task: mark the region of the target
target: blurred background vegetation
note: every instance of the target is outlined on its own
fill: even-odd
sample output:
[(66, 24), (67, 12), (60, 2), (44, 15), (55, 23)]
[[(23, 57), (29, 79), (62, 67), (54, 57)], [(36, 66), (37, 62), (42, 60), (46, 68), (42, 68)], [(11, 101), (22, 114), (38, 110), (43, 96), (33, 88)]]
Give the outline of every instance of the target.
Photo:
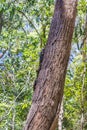
[[(33, 86), (39, 64), (39, 58), (41, 50), (43, 49), (46, 43), (49, 31), (51, 21), (54, 9), (54, 0), (0, 0), (0, 130), (22, 130), (24, 124), (30, 107), (32, 102)], [(76, 20), (74, 33), (72, 43), (72, 48), (67, 73), (64, 93), (63, 104), (63, 130), (81, 130), (81, 122), (85, 128), (82, 130), (87, 130), (87, 0), (79, 0), (78, 8), (77, 9), (78, 11)], [(85, 120), (82, 122), (82, 117)]]

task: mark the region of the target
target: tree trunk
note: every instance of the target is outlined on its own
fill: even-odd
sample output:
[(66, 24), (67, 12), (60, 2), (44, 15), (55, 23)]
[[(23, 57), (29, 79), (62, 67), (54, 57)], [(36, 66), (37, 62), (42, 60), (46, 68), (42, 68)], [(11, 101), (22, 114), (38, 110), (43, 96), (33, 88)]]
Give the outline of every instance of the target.
[(58, 130), (62, 130), (63, 118), (63, 100), (62, 98), (61, 108), (60, 109), (58, 121)]
[(1, 34), (3, 23), (3, 16), (2, 18), (3, 12), (1, 10), (0, 15), (0, 34)]
[(49, 35), (47, 43), (44, 50), (44, 53), (42, 61), (40, 65), (39, 71), (37, 79), (35, 83), (35, 89), (32, 102), (32, 105), (28, 115), (26, 124), (24, 130), (50, 130), (51, 126), (55, 119), (57, 111), (59, 112), (60, 107), (62, 98), (63, 97), (63, 93), (65, 78), (67, 67), (68, 62), (70, 53), (72, 36), (73, 34), (75, 20), (76, 14), (76, 10), (77, 0), (56, 0), (54, 13), (52, 21)]
[(56, 116), (50, 128), (50, 130), (56, 130), (58, 127), (58, 130), (62, 130), (62, 126), (63, 118), (63, 98), (62, 100), (60, 108), (59, 106), (60, 110), (58, 108), (57, 111)]
[(82, 58), (84, 66), (83, 75), (82, 74), (83, 78), (82, 76), (82, 82), (81, 95), (81, 130), (85, 129), (84, 128), (84, 103), (85, 105), (84, 94), (85, 84), (86, 70), (86, 57), (87, 57), (86, 53), (86, 49), (84, 48), (87, 48), (87, 15), (86, 13), (86, 17), (85, 28), (85, 35), (83, 41), (83, 45)]

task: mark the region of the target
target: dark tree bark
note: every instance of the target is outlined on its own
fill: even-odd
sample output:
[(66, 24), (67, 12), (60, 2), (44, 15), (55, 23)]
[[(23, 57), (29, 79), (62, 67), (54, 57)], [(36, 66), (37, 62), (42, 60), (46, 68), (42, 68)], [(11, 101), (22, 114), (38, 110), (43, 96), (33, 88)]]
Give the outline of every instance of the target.
[(72, 36), (73, 34), (76, 12), (77, 0), (56, 0), (54, 13), (50, 29), (50, 31), (47, 43), (45, 47), (43, 58), (42, 62), (41, 62), (39, 71), (37, 79), (35, 85), (35, 89), (32, 102), (32, 105), (27, 118), (26, 124), (24, 130), (50, 130), (50, 129), (54, 122), (56, 115), (57, 111), (59, 113), (60, 108), (61, 104), (62, 96), (63, 98), (63, 93), (65, 78), (67, 67), (68, 62), (70, 53)]

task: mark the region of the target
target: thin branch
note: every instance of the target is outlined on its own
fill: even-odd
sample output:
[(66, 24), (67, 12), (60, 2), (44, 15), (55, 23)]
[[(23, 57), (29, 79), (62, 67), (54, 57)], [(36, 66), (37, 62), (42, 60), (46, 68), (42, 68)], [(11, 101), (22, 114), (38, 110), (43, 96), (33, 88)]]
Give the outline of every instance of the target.
[(3, 12), (1, 10), (0, 15), (0, 34), (1, 34), (3, 23)]
[[(16, 103), (16, 101), (19, 97), (24, 91), (27, 88), (27, 83), (29, 83), (29, 78), (26, 80), (25, 86), (22, 89), (19, 94), (16, 97), (14, 101), (14, 103)], [(9, 115), (13, 108), (14, 108), (14, 105), (12, 104), (12, 106), (11, 107), (10, 110), (8, 111), (8, 113), (6, 113), (6, 115), (0, 118), (0, 123), (7, 118), (7, 116)], [(29, 76), (28, 76), (29, 77)]]
[(20, 10), (17, 10), (18, 12), (22, 14), (33, 27), (38, 35), (40, 39), (42, 45), (42, 39), (37, 29), (30, 19), (27, 17), (25, 13)]
[(85, 28), (84, 33), (85, 31), (85, 35), (82, 41), (82, 43), (80, 47), (80, 50), (82, 48), (87, 38), (87, 11), (86, 13), (86, 17)]
[(0, 53), (0, 59), (5, 55), (8, 49), (4, 50), (2, 53), (1, 55)]

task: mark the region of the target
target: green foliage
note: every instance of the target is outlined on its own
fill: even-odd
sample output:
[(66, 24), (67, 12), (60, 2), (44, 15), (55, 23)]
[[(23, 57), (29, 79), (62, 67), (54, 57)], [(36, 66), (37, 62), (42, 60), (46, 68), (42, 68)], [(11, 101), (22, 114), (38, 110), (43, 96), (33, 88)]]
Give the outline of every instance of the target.
[(51, 1), (25, 0), (20, 1), (18, 0), (3, 0), (1, 1), (0, 2), (0, 11), (3, 16), (3, 27), (1, 31), (0, 40), (0, 56), (2, 55), (2, 57), (0, 57), (0, 128), (2, 130), (9, 130), (13, 129), (20, 130), (22, 129), (28, 112), (32, 102), (33, 86), (34, 81), (36, 76), (36, 72), (38, 68), (39, 62), (39, 55), (41, 50), (44, 46), (46, 43), (46, 41), (49, 29), (50, 21), (52, 16), (54, 4), (53, 6), (53, 0)]
[[(73, 39), (73, 45), (71, 54), (72, 54), (74, 58), (71, 60), (74, 62), (70, 62), (68, 68), (67, 72), (65, 88), (64, 93), (64, 117), (63, 126), (68, 130), (70, 130), (72, 127), (72, 130), (80, 130), (81, 128), (81, 123), (82, 109), (84, 109), (84, 129), (85, 130), (87, 129), (85, 126), (86, 126), (87, 118), (87, 109), (86, 111), (87, 102), (86, 97), (87, 93), (87, 63), (86, 59), (84, 60), (85, 57), (87, 57), (87, 46), (84, 44), (86, 44), (84, 40), (86, 33), (86, 26), (87, 5), (87, 1), (83, 0), (80, 0), (78, 6), (78, 13), (76, 21), (75, 29)], [(84, 69), (85, 67), (86, 71), (84, 73)], [(85, 77), (83, 76), (84, 74), (85, 76)], [(83, 100), (82, 98), (83, 95)]]
[[(32, 102), (33, 86), (34, 81), (36, 76), (36, 72), (38, 68), (39, 62), (39, 57), (41, 49), (45, 46), (47, 39), (49, 30), (50, 22), (52, 17), (54, 6), (54, 0), (1, 0), (0, 3), (0, 14), (2, 14), (3, 22), (2, 28), (0, 36), (0, 129), (3, 130), (11, 130), (12, 128), (16, 130), (20, 130), (22, 129), (26, 119), (27, 114)], [(85, 46), (81, 46), (86, 32), (85, 27), (86, 16), (87, 8), (87, 1), (85, 0), (80, 0), (78, 6), (78, 15), (76, 21), (75, 30), (73, 38), (73, 45), (71, 55), (73, 55), (73, 57), (72, 61), (70, 61), (67, 72), (65, 88), (64, 92), (64, 111), (63, 128), (69, 130), (71, 129), (76, 130), (80, 130), (81, 111), (82, 107), (81, 102), (81, 94), (83, 79), (83, 75), (84, 65), (87, 69), (87, 61), (83, 63), (83, 58), (82, 54), (83, 52), (87, 53), (87, 47)], [(86, 108), (87, 104), (87, 71), (85, 74), (85, 80), (84, 78), (85, 85), (83, 94), (84, 96), (84, 130), (86, 130), (87, 128), (87, 112)]]

